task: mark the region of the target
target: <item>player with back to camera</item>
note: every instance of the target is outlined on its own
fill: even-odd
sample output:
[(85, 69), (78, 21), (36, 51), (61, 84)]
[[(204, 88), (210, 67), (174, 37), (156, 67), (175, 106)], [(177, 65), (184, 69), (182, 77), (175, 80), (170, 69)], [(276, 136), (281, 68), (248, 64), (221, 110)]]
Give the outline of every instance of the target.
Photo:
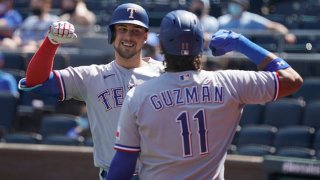
[(243, 108), (247, 104), (253, 104), (269, 102), (293, 93), (298, 90), (303, 81), (299, 74), (294, 70), (282, 59), (250, 41), (244, 36), (231, 31), (221, 30), (214, 34), (210, 43), (210, 48), (214, 56), (219, 56), (231, 51), (241, 52), (257, 65), (260, 71), (225, 70), (215, 71), (205, 71), (200, 69), (200, 61), (203, 45), (203, 33), (197, 17), (192, 13), (182, 10), (177, 10), (169, 13), (163, 18), (160, 27), (160, 40), (166, 63), (166, 72), (160, 76), (132, 89), (128, 92), (121, 110), (115, 146), (117, 152), (113, 159), (109, 170), (108, 179), (129, 179), (134, 171), (135, 162), (139, 158), (141, 162), (141, 168), (139, 174), (139, 179), (224, 179), (224, 164), (227, 150), (232, 140), (239, 122)]
[(30, 90), (36, 93), (55, 97), (62, 101), (70, 98), (86, 102), (88, 116), (94, 144), (94, 165), (100, 169), (100, 179), (105, 179), (110, 164), (115, 151), (113, 147), (115, 140), (114, 133), (115, 133), (122, 104), (127, 91), (131, 88), (159, 75), (162, 69), (162, 63), (149, 58), (142, 58), (142, 48), (148, 36), (148, 24), (149, 20), (146, 11), (139, 5), (130, 3), (126, 3), (118, 6), (114, 11), (109, 26), (109, 43), (112, 43), (115, 50), (115, 59), (109, 63), (104, 65), (95, 65), (75, 67), (70, 67), (60, 70), (52, 70), (53, 61), (56, 51), (60, 44), (71, 42), (76, 38), (75, 30), (73, 25), (64, 21), (53, 23), (46, 38), (41, 46), (33, 56), (27, 70), (26, 79), (22, 79), (19, 85), (21, 90)]

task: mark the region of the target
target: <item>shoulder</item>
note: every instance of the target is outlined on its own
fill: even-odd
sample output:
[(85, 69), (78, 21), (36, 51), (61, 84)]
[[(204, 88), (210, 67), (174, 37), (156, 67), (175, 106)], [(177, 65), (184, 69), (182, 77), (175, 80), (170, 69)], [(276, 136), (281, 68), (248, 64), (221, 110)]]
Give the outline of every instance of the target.
[(71, 72), (80, 74), (88, 76), (95, 76), (103, 72), (110, 71), (113, 69), (110, 63), (109, 64), (103, 65), (98, 65), (94, 64), (94, 65), (85, 66), (71, 67), (71, 66), (63, 70), (65, 70)]
[(164, 66), (162, 61), (158, 61), (153, 59), (150, 57), (146, 57), (142, 59), (146, 62), (147, 62), (147, 65), (145, 67), (151, 70), (154, 70), (156, 72), (163, 73), (164, 71)]

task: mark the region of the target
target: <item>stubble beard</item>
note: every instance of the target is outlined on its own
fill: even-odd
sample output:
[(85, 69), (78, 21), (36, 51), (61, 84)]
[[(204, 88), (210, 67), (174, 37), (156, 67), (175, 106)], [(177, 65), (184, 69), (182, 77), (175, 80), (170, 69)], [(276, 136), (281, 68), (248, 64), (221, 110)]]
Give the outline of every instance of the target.
[(114, 47), (116, 52), (118, 53), (121, 58), (125, 59), (129, 59), (136, 55), (138, 52), (139, 51), (127, 51), (119, 47)]

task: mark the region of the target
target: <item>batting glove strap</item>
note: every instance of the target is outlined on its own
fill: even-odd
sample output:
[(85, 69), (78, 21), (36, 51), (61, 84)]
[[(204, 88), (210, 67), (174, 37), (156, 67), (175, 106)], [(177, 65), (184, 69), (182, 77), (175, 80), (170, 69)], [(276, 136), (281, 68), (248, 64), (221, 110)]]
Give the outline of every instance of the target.
[(73, 42), (77, 37), (76, 33), (75, 35), (75, 30), (74, 26), (70, 23), (66, 21), (59, 21), (55, 22), (50, 26), (48, 34), (48, 38), (52, 44), (56, 44), (67, 43)]
[(273, 72), (278, 70), (285, 69), (291, 66), (286, 62), (286, 61), (281, 58), (277, 58), (275, 59), (274, 59), (270, 62), (268, 63), (264, 69), (264, 71), (268, 71)]

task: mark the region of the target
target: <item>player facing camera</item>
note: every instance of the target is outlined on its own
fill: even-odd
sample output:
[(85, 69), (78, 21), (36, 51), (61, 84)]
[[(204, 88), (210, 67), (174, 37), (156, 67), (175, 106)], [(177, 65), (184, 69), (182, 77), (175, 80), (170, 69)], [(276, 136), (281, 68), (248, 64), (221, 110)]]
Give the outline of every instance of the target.
[(149, 25), (149, 19), (147, 13), (141, 6), (131, 3), (127, 3), (119, 6), (115, 9), (112, 15), (110, 25), (109, 23), (108, 30), (108, 41), (111, 45), (115, 39), (115, 25), (118, 24), (130, 24), (137, 25), (143, 27), (147, 32), (149, 28), (148, 23)]

